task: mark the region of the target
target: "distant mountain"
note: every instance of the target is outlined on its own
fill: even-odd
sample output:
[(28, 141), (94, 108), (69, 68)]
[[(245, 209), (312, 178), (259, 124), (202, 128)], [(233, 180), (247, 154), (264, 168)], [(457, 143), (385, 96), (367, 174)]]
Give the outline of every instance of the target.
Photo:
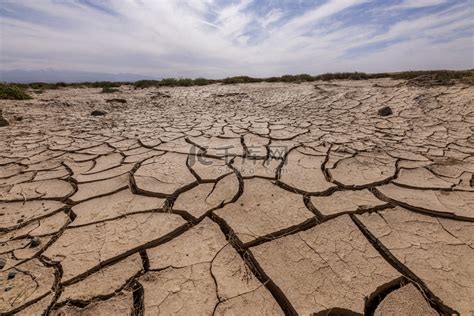
[(0, 70), (0, 82), (21, 83), (42, 82), (49, 83), (64, 82), (68, 83), (81, 82), (109, 81), (132, 82), (145, 79), (159, 79), (152, 77), (134, 74), (124, 73), (113, 74), (93, 72), (73, 71), (67, 71), (47, 69), (43, 70), (21, 70), (17, 69), (15, 70)]

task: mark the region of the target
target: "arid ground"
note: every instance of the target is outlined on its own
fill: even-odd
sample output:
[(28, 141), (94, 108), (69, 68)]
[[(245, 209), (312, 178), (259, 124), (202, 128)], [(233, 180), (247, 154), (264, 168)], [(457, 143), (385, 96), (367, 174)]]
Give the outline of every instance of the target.
[(45, 91), (26, 101), (0, 101), (3, 115), (11, 124), (0, 129), (0, 311), (7, 314), (32, 315), (130, 315), (207, 315), (350, 314), (402, 315), (471, 314), (474, 310), (474, 86), (461, 83), (448, 86), (419, 86), (389, 79), (377, 80), (319, 82), (296, 84), (272, 83), (136, 89), (123, 85), (118, 93), (103, 93), (97, 88), (67, 88)]

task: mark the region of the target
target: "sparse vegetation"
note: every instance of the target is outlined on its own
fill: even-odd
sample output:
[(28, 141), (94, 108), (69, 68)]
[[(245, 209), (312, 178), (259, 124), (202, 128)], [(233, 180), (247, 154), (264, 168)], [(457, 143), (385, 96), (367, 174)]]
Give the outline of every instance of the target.
[(320, 80), (324, 81), (339, 80), (363, 80), (383, 78), (387, 78), (409, 80), (419, 80), (429, 78), (439, 84), (451, 84), (453, 80), (461, 80), (464, 82), (474, 84), (474, 69), (457, 71), (453, 70), (412, 71), (389, 73), (371, 73), (355, 72), (329, 73), (313, 76), (308, 74), (288, 75), (284, 75), (280, 77), (256, 78), (248, 76), (236, 76), (218, 80), (202, 78), (202, 77), (194, 79), (186, 78), (166, 78), (159, 80), (140, 80), (133, 83), (127, 82), (111, 82), (107, 81), (74, 83), (67, 83), (61, 82), (52, 84), (38, 82), (27, 84), (15, 84), (15, 86), (25, 89), (30, 88), (36, 90), (58, 89), (63, 87), (90, 88), (102, 88), (102, 93), (109, 93), (118, 92), (117, 88), (123, 85), (132, 85), (136, 88), (163, 87), (169, 87), (180, 86), (184, 87), (195, 86), (202, 86), (216, 83), (227, 84), (255, 83), (260, 82), (278, 82), (295, 83), (310, 82)]
[[(300, 74), (298, 75), (285, 75), (281, 77), (281, 81), (284, 82), (292, 82), (294, 83), (309, 82), (317, 80), (312, 76), (308, 74)], [(267, 81), (269, 80), (264, 80)]]
[(261, 82), (265, 80), (260, 78), (255, 78), (247, 76), (237, 76), (235, 77), (229, 77), (222, 80), (222, 84), (229, 84), (248, 83), (252, 83)]
[(445, 70), (436, 70), (432, 71), (411, 71), (392, 73), (388, 74), (390, 78), (397, 79), (405, 79), (407, 80), (416, 78), (421, 76), (428, 75), (433, 77), (439, 80), (443, 80), (462, 79), (468, 77), (472, 77), (474, 74), (474, 70), (463, 70), (459, 71)]
[(256, 78), (245, 76), (232, 77), (221, 80), (222, 84), (250, 83), (257, 82), (282, 82), (293, 83), (310, 82), (318, 80), (326, 81), (335, 80), (363, 80), (383, 78), (402, 79), (408, 80), (423, 76), (431, 76), (436, 80), (440, 82), (446, 82), (450, 80), (455, 80), (470, 78), (474, 78), (474, 70), (457, 71), (443, 70), (437, 70), (433, 71), (412, 71), (392, 73), (375, 73), (369, 74), (361, 72), (328, 73), (315, 76), (312, 76), (308, 74), (290, 75), (285, 75), (280, 77)]
[(102, 93), (115, 93), (120, 91), (119, 89), (107, 86), (106, 86), (102, 88)]
[(202, 86), (207, 85), (211, 83), (211, 80), (209, 80), (205, 78), (199, 77), (201, 78), (194, 79), (194, 84), (198, 86)]
[(32, 98), (29, 94), (24, 91), (24, 89), (16, 85), (10, 84), (5, 84), (1, 83), (0, 86), (0, 99), (13, 100), (25, 100), (32, 99)]
[(115, 88), (131, 83), (122, 82), (118, 82), (101, 81), (97, 82), (93, 82), (71, 83), (67, 83), (63, 82), (53, 83), (35, 82), (26, 84), (15, 84), (25, 89), (29, 88), (37, 90), (41, 89), (44, 90), (59, 89), (64, 87), (85, 88)]
[(96, 82), (90, 83), (88, 82), (80, 84), (83, 85), (87, 87), (98, 88), (117, 88), (126, 83), (116, 82), (102, 81), (98, 81), (100, 82)]
[[(344, 73), (328, 73), (320, 75), (314, 77), (316, 81), (317, 80), (329, 81), (332, 80), (362, 80), (371, 79), (371, 75), (369, 75), (365, 73), (359, 72), (346, 72)], [(380, 78), (379, 74), (374, 74), (376, 78)]]
[(188, 87), (191, 86), (201, 86), (219, 82), (218, 80), (213, 80), (202, 78), (193, 79), (187, 78), (182, 78), (178, 79), (172, 78), (165, 78), (160, 80), (141, 80), (134, 83), (134, 87), (137, 88), (160, 87), (167, 86), (169, 87), (178, 86)]
[(159, 81), (155, 80), (140, 80), (135, 82), (134, 85), (135, 88), (145, 88), (154, 87), (158, 86), (157, 82)]
[(177, 84), (177, 86), (190, 86), (194, 85), (194, 84), (193, 80), (188, 78), (183, 78), (185, 79), (178, 79)]
[(43, 90), (56, 89), (60, 88), (60, 83), (54, 84), (50, 83), (34, 82), (35, 83), (26, 84), (22, 85), (23, 87), (38, 90)]
[(165, 78), (158, 82), (162, 86), (177, 86), (178, 80), (174, 78)]

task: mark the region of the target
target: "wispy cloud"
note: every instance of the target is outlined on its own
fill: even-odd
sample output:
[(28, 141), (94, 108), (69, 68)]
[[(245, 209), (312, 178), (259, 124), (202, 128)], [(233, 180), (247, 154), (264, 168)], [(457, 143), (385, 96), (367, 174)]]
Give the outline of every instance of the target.
[(37, 69), (48, 68), (107, 72), (111, 73), (126, 72), (157, 76), (196, 76), (219, 77), (241, 74), (265, 76), (302, 72), (311, 73), (354, 70), (367, 71), (386, 71), (431, 68), (465, 68), (474, 67), (473, 9), (471, 0), (413, 0), (391, 1), (367, 0), (172, 0), (77, 0), (5, 1), (0, 2), (0, 62), (3, 69)]
[(403, 0), (402, 2), (391, 7), (391, 9), (405, 9), (422, 8), (440, 5), (448, 2), (448, 0)]

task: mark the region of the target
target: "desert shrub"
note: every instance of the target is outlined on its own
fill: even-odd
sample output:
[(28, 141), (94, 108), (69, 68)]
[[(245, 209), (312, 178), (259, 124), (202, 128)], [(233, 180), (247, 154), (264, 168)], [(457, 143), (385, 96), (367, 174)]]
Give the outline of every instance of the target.
[(199, 77), (201, 78), (198, 78), (194, 79), (194, 85), (201, 86), (208, 85), (212, 83), (212, 81), (205, 78)]
[(267, 77), (269, 78), (265, 78), (264, 81), (267, 82), (278, 82), (280, 81), (280, 77)]
[(144, 88), (155, 87), (159, 86), (159, 81), (157, 80), (139, 80), (134, 83), (134, 87), (137, 88)]
[(21, 85), (27, 87), (34, 89), (45, 89), (43, 90), (52, 89), (57, 89), (65, 87), (82, 88), (107, 88), (118, 87), (128, 83), (122, 82), (98, 81), (96, 82), (92, 82), (70, 83), (61, 82), (55, 83), (49, 83), (37, 82), (26, 84)]
[(246, 83), (250, 83), (261, 82), (264, 80), (259, 78), (254, 78), (247, 76), (237, 76), (235, 77), (229, 77), (222, 80), (222, 84), (231, 84)]
[(180, 78), (182, 79), (178, 79), (176, 85), (179, 86), (186, 86), (184, 87), (192, 86), (194, 85), (193, 80), (188, 78)]
[(387, 78), (407, 80), (414, 79), (423, 76), (430, 76), (435, 79), (441, 81), (445, 81), (464, 78), (472, 76), (472, 70), (450, 71), (452, 70), (434, 70), (432, 71), (409, 71), (389, 73), (375, 73), (369, 74), (360, 72), (330, 73), (319, 75), (315, 77), (318, 80), (323, 80), (325, 81), (338, 79), (355, 80), (363, 80), (370, 79)]
[(56, 89), (60, 88), (60, 86), (56, 84), (50, 83), (36, 82), (31, 83), (22, 85), (24, 88), (28, 88), (45, 90), (52, 89)]
[(143, 80), (137, 81), (133, 84), (135, 88), (147, 88), (151, 87), (174, 86), (182, 86), (186, 87), (198, 85), (199, 86), (207, 85), (216, 82), (215, 80), (211, 80), (204, 78), (195, 78), (197, 79), (183, 78), (178, 79), (172, 78), (166, 78), (159, 80)]
[(178, 80), (174, 78), (165, 78), (159, 81), (159, 86), (174, 86), (178, 85)]
[(24, 89), (16, 85), (10, 84), (2, 84), (4, 83), (0, 84), (0, 99), (13, 100), (24, 100), (33, 99), (30, 95), (26, 93)]
[(466, 76), (461, 79), (463, 82), (471, 85), (474, 85), (474, 70), (470, 70), (466, 75)]
[(362, 72), (346, 72), (342, 73), (328, 73), (316, 76), (315, 79), (318, 80), (328, 81), (331, 80), (363, 80), (370, 79), (370, 75), (367, 74)]
[(370, 79), (370, 76), (368, 74), (361, 72), (356, 72), (348, 75), (348, 79), (355, 80), (365, 80)]
[(281, 77), (277, 78), (280, 79), (277, 81), (288, 82), (298, 83), (305, 82), (310, 82), (315, 80), (314, 77), (308, 74), (300, 74), (298, 75), (285, 75)]
[(390, 77), (396, 79), (405, 79), (407, 80), (416, 78), (421, 76), (428, 75), (438, 80), (447, 80), (460, 79), (472, 76), (472, 70), (463, 70), (459, 71), (445, 70), (434, 70), (432, 71), (409, 71), (393, 73), (390, 74)]
[[(119, 87), (124, 83), (118, 82), (102, 81), (99, 81), (95, 82), (89, 82), (81, 83), (81, 85), (93, 88), (115, 88)], [(71, 84), (74, 85), (76, 84)]]
[(280, 81), (285, 82), (294, 82), (298, 79), (296, 79), (295, 76), (291, 75), (285, 75), (281, 77), (280, 76)]
[(137, 81), (133, 84), (135, 88), (140, 88), (140, 89), (153, 87), (168, 86), (176, 86), (178, 82), (179, 81), (174, 78), (164, 78), (166, 79), (158, 80), (141, 80)]
[(441, 84), (450, 84), (455, 80), (463, 80), (463, 82), (471, 84), (474, 82), (474, 69), (461, 71), (447, 70), (417, 71), (407, 71), (391, 73), (374, 73), (370, 74), (359, 72), (327, 73), (315, 76), (307, 74), (285, 75), (280, 77), (256, 78), (248, 76), (240, 76), (230, 77), (219, 80), (213, 80), (200, 77), (195, 79), (183, 78), (178, 79), (174, 78), (166, 78), (159, 80), (140, 80), (133, 83), (101, 81), (95, 82), (69, 83), (60, 82), (56, 83), (48, 83), (36, 82), (28, 84), (17, 84), (13, 85), (22, 90), (30, 88), (37, 91), (67, 87), (83, 88), (87, 87), (98, 88), (102, 88), (102, 93), (109, 93), (116, 92), (118, 89), (112, 89), (128, 84), (132, 84), (136, 89), (152, 87), (175, 86), (202, 86), (215, 83), (230, 84), (246, 83), (269, 82), (287, 82), (294, 83), (309, 82), (317, 80), (329, 81), (330, 80), (362, 80), (383, 78), (387, 78), (409, 80), (421, 80), (423, 76), (427, 76)]
[(297, 80), (297, 81), (302, 82), (310, 82), (315, 81), (315, 78), (312, 76), (308, 74), (300, 74), (295, 76)]
[(45, 83), (37, 82), (33, 82), (35, 83), (31, 83), (27, 85), (29, 87), (33, 89), (44, 89)]
[(111, 87), (106, 87), (108, 86), (104, 87), (103, 87), (101, 92), (104, 93), (115, 93), (120, 91), (119, 89)]
[(371, 73), (373, 74), (368, 74), (369, 78), (369, 79), (373, 79), (388, 78), (390, 77), (390, 73)]

